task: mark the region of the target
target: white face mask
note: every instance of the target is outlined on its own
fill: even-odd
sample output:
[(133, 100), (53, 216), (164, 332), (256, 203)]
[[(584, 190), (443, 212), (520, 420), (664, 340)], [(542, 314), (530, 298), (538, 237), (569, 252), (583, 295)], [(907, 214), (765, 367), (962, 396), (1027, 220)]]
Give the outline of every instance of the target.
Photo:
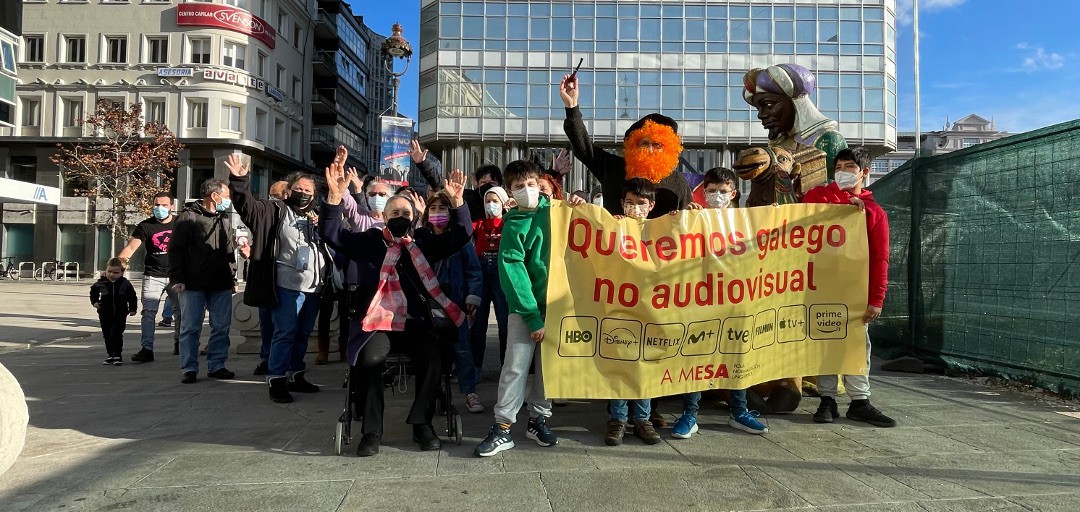
[(383, 213), (389, 198), (386, 196), (381, 196), (377, 195), (375, 196), (368, 196), (368, 205), (370, 210), (377, 213)]
[(631, 218), (638, 219), (643, 219), (647, 218), (649, 212), (648, 209), (648, 205), (640, 204), (636, 205), (624, 205), (624, 215)]
[(603, 198), (602, 196), (598, 196), (592, 200), (593, 205), (603, 206)]
[(706, 203), (709, 208), (727, 208), (731, 200), (731, 193), (715, 192), (709, 192), (705, 194)]
[(537, 208), (539, 204), (540, 191), (538, 187), (529, 187), (527, 186), (513, 191), (513, 196), (518, 206), (523, 208), (530, 209)]
[(858, 174), (845, 171), (835, 171), (835, 181), (837, 185), (841, 190), (845, 190), (853, 188), (859, 181)]
[(498, 203), (494, 202), (490, 202), (485, 205), (486, 213), (491, 217), (497, 217), (502, 215), (503, 209), (502, 205)]

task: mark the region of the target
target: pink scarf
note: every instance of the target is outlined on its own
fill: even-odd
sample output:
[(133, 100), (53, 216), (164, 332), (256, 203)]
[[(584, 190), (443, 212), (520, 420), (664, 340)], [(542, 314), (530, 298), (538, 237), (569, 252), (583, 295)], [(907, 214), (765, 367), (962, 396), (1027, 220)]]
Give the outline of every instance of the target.
[(368, 332), (385, 331), (404, 331), (408, 300), (403, 292), (396, 266), (402, 252), (403, 247), (407, 249), (413, 264), (427, 291), (437, 302), (455, 325), (461, 326), (465, 318), (459, 307), (447, 298), (441, 289), (437, 278), (423, 254), (409, 236), (394, 240), (388, 229), (383, 228), (383, 234), (388, 246), (380, 271), (379, 285), (362, 322), (363, 330)]

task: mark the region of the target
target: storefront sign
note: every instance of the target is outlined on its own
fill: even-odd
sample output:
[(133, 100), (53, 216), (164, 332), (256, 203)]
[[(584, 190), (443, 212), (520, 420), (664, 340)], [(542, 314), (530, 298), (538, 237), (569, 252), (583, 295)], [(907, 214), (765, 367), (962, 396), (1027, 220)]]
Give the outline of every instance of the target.
[(157, 68), (156, 73), (158, 77), (190, 77), (194, 76), (194, 68)]
[(59, 188), (45, 186), (34, 183), (19, 181), (11, 179), (0, 178), (0, 201), (6, 201), (58, 205), (61, 197), (61, 192)]
[(266, 21), (244, 10), (228, 6), (198, 3), (186, 3), (178, 5), (177, 14), (177, 24), (181, 26), (204, 26), (221, 28), (249, 35), (263, 42), (271, 49), (275, 48), (276, 42), (276, 33), (274, 28)]
[(273, 86), (266, 84), (266, 88), (265, 90), (266, 94), (277, 101), (281, 102), (285, 100), (285, 95), (283, 91)]
[(203, 69), (203, 78), (206, 80), (230, 83), (262, 91), (266, 89), (265, 81), (250, 75), (233, 71), (217, 69), (208, 69)]

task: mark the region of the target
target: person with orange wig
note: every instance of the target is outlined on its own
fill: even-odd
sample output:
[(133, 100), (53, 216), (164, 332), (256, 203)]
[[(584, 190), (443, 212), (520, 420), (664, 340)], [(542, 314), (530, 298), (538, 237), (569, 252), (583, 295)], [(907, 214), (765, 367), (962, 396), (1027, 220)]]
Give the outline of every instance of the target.
[(624, 135), (624, 156), (614, 155), (592, 142), (583, 121), (578, 107), (579, 85), (576, 75), (566, 75), (560, 83), (560, 95), (566, 108), (564, 130), (571, 144), (573, 154), (601, 184), (605, 208), (614, 215), (623, 215), (621, 200), (624, 183), (633, 178), (645, 178), (656, 186), (655, 206), (648, 217), (655, 218), (686, 207), (692, 200), (692, 192), (685, 178), (681, 173), (676, 172), (682, 150), (681, 139), (677, 133), (678, 125), (673, 119), (658, 113), (651, 113), (632, 124)]

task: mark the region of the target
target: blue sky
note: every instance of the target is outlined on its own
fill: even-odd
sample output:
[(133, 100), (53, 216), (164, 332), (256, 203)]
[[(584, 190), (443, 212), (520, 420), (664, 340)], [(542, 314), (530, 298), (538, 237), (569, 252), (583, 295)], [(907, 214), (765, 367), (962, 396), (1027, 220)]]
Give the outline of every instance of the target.
[[(1080, 38), (1080, 0), (921, 0), (920, 4), (922, 125), (923, 130), (942, 129), (947, 117), (953, 121), (972, 113), (994, 119), (999, 130), (1017, 133), (1080, 118)], [(899, 94), (898, 122), (900, 131), (913, 131), (914, 125), (913, 37), (911, 19), (911, 0), (897, 0), (898, 21), (897, 66)], [(353, 1), (354, 12), (364, 17), (366, 24), (387, 36), (395, 20), (405, 25), (405, 37), (419, 50), (419, 0), (382, 1), (378, 0)], [(418, 70), (414, 66), (403, 79), (399, 111), (415, 119), (417, 114)], [(412, 64), (418, 67), (418, 55)]]

